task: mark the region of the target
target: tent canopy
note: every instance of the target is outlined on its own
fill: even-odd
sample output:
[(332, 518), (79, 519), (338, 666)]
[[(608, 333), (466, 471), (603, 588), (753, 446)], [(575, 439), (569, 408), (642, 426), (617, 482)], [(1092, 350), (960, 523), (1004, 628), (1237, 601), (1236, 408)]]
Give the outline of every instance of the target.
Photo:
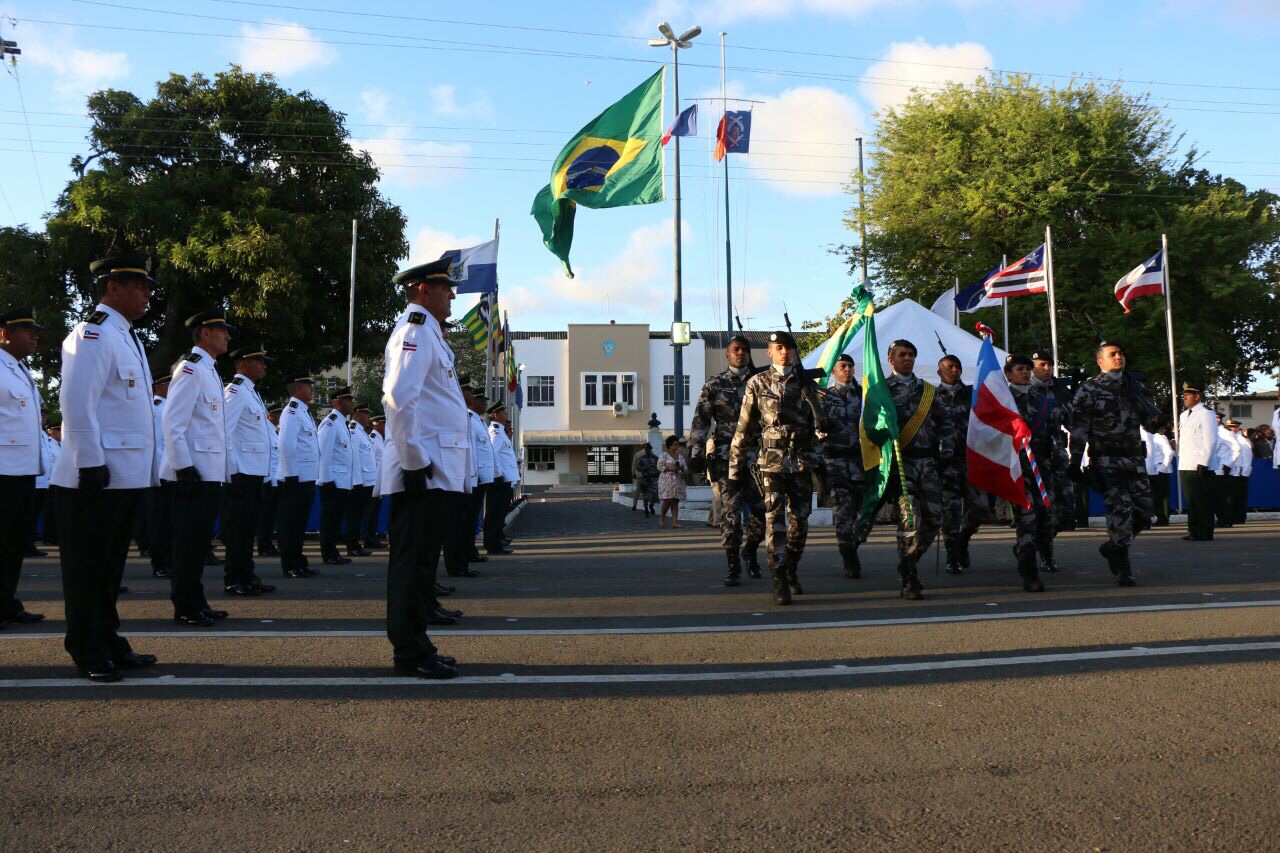
[[(916, 346), (918, 353), (915, 369), (916, 375), (936, 385), (940, 381), (935, 367), (944, 354), (939, 339), (946, 348), (946, 352), (959, 358), (963, 368), (963, 380), (971, 386), (976, 379), (978, 355), (981, 345), (981, 338), (949, 322), (913, 300), (905, 299), (882, 310), (877, 310), (875, 316), (877, 341), (882, 350), (880, 354), (883, 370), (886, 376), (891, 372), (887, 357), (888, 346), (895, 339), (907, 339)], [(860, 329), (845, 351), (855, 360), (855, 380), (860, 382), (864, 374), (863, 365), (864, 332)], [(802, 359), (806, 367), (815, 367), (825, 342)], [(998, 360), (1003, 363), (1006, 353), (998, 347), (994, 350)]]

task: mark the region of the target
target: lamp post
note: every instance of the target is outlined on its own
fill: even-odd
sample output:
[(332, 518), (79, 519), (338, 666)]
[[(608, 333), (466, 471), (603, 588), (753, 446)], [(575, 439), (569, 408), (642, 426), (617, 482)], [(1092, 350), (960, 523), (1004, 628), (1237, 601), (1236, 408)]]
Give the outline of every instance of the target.
[[(683, 434), (683, 371), (682, 344), (676, 341), (682, 337), (687, 344), (688, 326), (682, 322), (681, 214), (680, 167), (680, 139), (677, 135), (674, 140), (674, 310), (672, 330), (672, 344), (674, 349), (673, 372), (674, 434), (681, 438)], [(662, 38), (649, 40), (649, 46), (671, 48), (673, 59), (674, 116), (680, 112), (678, 66), (678, 50), (690, 47), (692, 40), (702, 32), (700, 26), (693, 26), (677, 37), (668, 23), (664, 21), (657, 25)]]

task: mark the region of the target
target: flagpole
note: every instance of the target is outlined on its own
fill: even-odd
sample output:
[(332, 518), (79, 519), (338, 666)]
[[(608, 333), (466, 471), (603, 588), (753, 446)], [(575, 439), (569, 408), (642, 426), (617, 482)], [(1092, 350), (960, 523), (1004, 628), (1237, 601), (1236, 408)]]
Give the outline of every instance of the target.
[[(1171, 301), (1169, 261), (1169, 254), (1166, 234), (1162, 234), (1163, 286), (1166, 303), (1166, 325), (1170, 375), (1170, 399), (1175, 448), (1180, 452), (1179, 439), (1178, 396)], [(1180, 487), (1178, 491), (1179, 510), (1183, 512), (1183, 495)]]
[[(682, 322), (681, 205), (680, 156), (680, 136), (674, 136), (674, 239), (674, 287), (673, 336), (676, 324)], [(682, 347), (673, 341), (673, 404), (674, 434), (678, 437), (683, 437), (683, 358)], [(678, 67), (679, 44), (672, 39), (674, 115), (678, 117), (680, 110)]]
[(1055, 295), (1052, 262), (1051, 231), (1050, 226), (1047, 225), (1045, 231), (1045, 257), (1051, 340), (1054, 376), (1058, 368), (1058, 346), (1056, 321)]
[(958, 313), (959, 315), (958, 300), (959, 286), (960, 280), (958, 276), (956, 276), (953, 288), (953, 324), (957, 326), (959, 322)]
[[(1008, 297), (1006, 296), (1001, 300), (1002, 304), (1003, 318), (1004, 346), (1007, 355), (1010, 351), (1008, 312)], [(1001, 271), (1007, 266), (1007, 255), (1002, 254)]]
[[(496, 338), (493, 334), (493, 316), (498, 305), (496, 282), (491, 300), (489, 314), (489, 336), (486, 348), (486, 375), (485, 386), (486, 396), (492, 400), (497, 371), (497, 365), (494, 351)], [(496, 240), (499, 235), (499, 219), (495, 217), (494, 236)]]
[(480, 301), (485, 304), (485, 310), (481, 311), (484, 317), (486, 335), (485, 348), (485, 369), (484, 390), (487, 398), (492, 398), (493, 382), (492, 357), (492, 326), (490, 315), (492, 308), (489, 304), (489, 292), (481, 293)]
[[(723, 158), (724, 180), (726, 295), (726, 326), (729, 339), (734, 335), (733, 322), (734, 317), (732, 294), (730, 219), (729, 186), (729, 159), (727, 151)], [(721, 77), (722, 99), (722, 122), (726, 124), (727, 133), (727, 98), (725, 41), (727, 33), (721, 31)]]
[(355, 295), (356, 283), (357, 243), (358, 220), (353, 217), (352, 224), (352, 238), (350, 276), (347, 353), (346, 382), (349, 387), (352, 383), (354, 332)]

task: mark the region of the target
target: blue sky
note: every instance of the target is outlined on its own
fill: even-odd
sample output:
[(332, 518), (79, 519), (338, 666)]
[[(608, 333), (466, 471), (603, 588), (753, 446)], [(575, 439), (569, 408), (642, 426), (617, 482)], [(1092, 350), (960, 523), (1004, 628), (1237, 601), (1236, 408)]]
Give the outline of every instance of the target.
[[(846, 270), (827, 249), (850, 238), (841, 221), (853, 202), (841, 186), (856, 163), (855, 136), (874, 137), (875, 112), (902, 100), (912, 87), (973, 78), (985, 67), (1058, 75), (1123, 79), (1129, 92), (1150, 93), (1190, 144), (1207, 153), (1205, 165), (1254, 186), (1280, 188), (1280, 76), (1275, 73), (1274, 45), (1280, 33), (1280, 3), (1264, 0), (789, 0), (662, 0), (634, 3), (339, 3), (335, 0), (224, 0), (88, 2), (0, 2), (5, 36), (24, 50), (18, 68), (30, 139), (13, 75), (0, 79), (0, 157), (4, 163), (0, 223), (38, 225), (69, 176), (69, 157), (84, 152), (83, 96), (101, 87), (127, 88), (146, 98), (167, 73), (215, 72), (235, 61), (254, 71), (274, 71), (286, 87), (309, 90), (347, 114), (353, 135), (384, 167), (382, 190), (407, 215), (414, 262), (490, 237), (495, 217), (502, 221), (500, 278), (513, 329), (557, 329), (569, 322), (646, 322), (664, 328), (671, 320), (672, 203), (578, 213), (573, 258), (578, 277), (568, 281), (544, 247), (528, 209), (558, 150), (579, 127), (651, 73), (670, 53), (645, 44), (664, 17), (679, 31), (698, 23), (704, 32), (682, 56), (681, 96), (719, 95), (719, 31), (728, 32), (729, 94), (757, 101), (752, 155), (734, 159), (731, 183), (735, 309), (752, 328), (778, 327), (785, 302), (794, 321), (828, 315), (850, 288)], [(725, 327), (722, 184), (709, 156), (717, 108), (707, 103), (697, 137), (683, 146), (685, 318), (699, 330)]]

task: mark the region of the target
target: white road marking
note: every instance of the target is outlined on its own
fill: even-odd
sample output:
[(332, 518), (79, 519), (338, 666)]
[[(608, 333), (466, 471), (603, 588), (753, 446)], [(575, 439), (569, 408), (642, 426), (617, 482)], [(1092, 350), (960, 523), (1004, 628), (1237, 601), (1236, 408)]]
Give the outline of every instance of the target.
[[(113, 687), (291, 687), (431, 687), (501, 685), (571, 685), (660, 683), (700, 683), (853, 677), (892, 674), (965, 670), (1110, 660), (1171, 657), (1191, 655), (1222, 655), (1259, 651), (1280, 651), (1280, 641), (1267, 642), (1203, 644), (1152, 648), (1137, 647), (1107, 650), (860, 665), (833, 664), (828, 666), (793, 669), (539, 675), (461, 676), (454, 680), (436, 681), (397, 677), (147, 677), (127, 678)], [(0, 679), (0, 688), (82, 688), (111, 689), (80, 678)]]
[[(1251, 601), (1131, 606), (910, 617), (813, 622), (684, 626), (653, 626), (598, 628), (528, 629), (443, 629), (430, 632), (439, 637), (568, 636), (649, 635), (818, 630), (1030, 619), (1189, 611), (1280, 606), (1280, 600)], [(385, 630), (306, 630), (292, 629), (270, 630), (244, 630), (228, 629), (207, 631), (125, 631), (128, 637), (187, 638), (298, 638), (319, 637), (344, 638), (385, 637)], [(0, 633), (0, 642), (30, 639), (63, 639), (63, 633), (6, 632)]]

